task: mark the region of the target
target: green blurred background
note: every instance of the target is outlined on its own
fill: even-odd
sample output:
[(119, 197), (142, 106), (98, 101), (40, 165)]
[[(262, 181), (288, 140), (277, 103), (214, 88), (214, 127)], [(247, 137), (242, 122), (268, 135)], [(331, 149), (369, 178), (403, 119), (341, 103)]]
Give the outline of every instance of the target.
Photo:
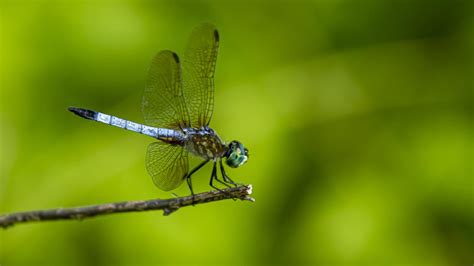
[[(1, 1), (1, 105), (0, 109), (1, 155), (0, 212), (75, 206), (126, 200), (172, 197), (171, 193), (158, 190), (144, 168), (145, 150), (153, 139), (78, 118), (65, 109), (71, 105), (89, 108), (141, 122), (141, 97), (149, 64), (158, 50), (171, 49), (181, 55), (192, 28), (203, 22), (213, 22), (220, 29), (221, 43), (216, 73), (215, 110), (212, 125), (225, 140), (239, 139), (250, 149), (251, 158), (245, 166), (228, 172), (234, 180), (253, 184), (256, 202), (225, 201), (185, 208), (165, 218), (160, 212), (119, 214), (78, 222), (74, 221), (27, 224), (0, 231), (0, 265), (295, 265), (471, 265), (474, 261), (473, 134), (473, 56), (474, 38), (473, 1), (215, 1)], [(196, 192), (209, 190), (208, 181), (211, 169), (208, 165), (193, 178)], [(174, 192), (180, 195), (189, 194), (184, 185)]]

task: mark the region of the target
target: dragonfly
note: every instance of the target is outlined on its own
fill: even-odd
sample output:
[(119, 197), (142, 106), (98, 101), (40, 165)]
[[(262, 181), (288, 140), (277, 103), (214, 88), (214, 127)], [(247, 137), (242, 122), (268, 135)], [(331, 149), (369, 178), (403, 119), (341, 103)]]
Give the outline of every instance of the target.
[[(215, 189), (220, 190), (214, 181), (229, 187), (238, 185), (226, 174), (223, 163), (232, 168), (237, 168), (243, 165), (249, 158), (248, 149), (240, 142), (236, 140), (225, 143), (209, 125), (213, 114), (214, 100), (214, 76), (219, 45), (219, 34), (217, 28), (212, 24), (206, 23), (197, 27), (193, 30), (186, 47), (182, 61), (175, 52), (164, 50), (155, 55), (150, 66), (141, 106), (145, 124), (137, 123), (111, 115), (83, 108), (69, 107), (68, 110), (81, 117), (149, 136), (157, 140), (149, 145), (146, 154), (146, 168), (154, 183), (161, 190), (168, 191), (178, 188), (185, 180), (193, 196), (194, 194), (191, 180), (191, 176), (209, 162), (213, 163), (209, 185)], [(188, 154), (199, 157), (204, 160), (189, 172)], [(217, 167), (221, 173), (221, 179), (217, 176)]]

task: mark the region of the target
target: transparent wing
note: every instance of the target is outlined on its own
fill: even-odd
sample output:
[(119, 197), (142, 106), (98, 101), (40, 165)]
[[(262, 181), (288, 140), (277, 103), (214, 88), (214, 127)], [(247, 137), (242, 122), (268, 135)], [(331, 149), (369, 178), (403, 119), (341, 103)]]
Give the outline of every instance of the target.
[(161, 142), (153, 142), (148, 147), (146, 158), (146, 167), (156, 186), (165, 191), (173, 190), (179, 186), (183, 181), (185, 176), (188, 172), (188, 152), (180, 146), (175, 146)]
[(189, 124), (189, 119), (187, 115), (187, 111), (184, 100), (181, 77), (181, 70), (178, 56), (173, 51), (161, 51), (154, 57), (149, 69), (147, 82), (142, 101), (142, 110), (145, 122), (149, 125), (158, 127), (183, 128)]
[(184, 54), (183, 67), (183, 78), (184, 94), (190, 118), (191, 125), (196, 128), (208, 125), (212, 116), (214, 100), (214, 74), (217, 56), (218, 52), (219, 36), (218, 32), (215, 26), (211, 24), (203, 24), (194, 29), (190, 38)]

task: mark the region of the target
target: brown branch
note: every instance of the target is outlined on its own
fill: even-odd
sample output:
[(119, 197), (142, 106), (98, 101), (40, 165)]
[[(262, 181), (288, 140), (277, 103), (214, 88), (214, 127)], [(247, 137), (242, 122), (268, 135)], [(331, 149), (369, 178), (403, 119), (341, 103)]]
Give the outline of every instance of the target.
[(255, 201), (250, 195), (252, 192), (252, 185), (242, 186), (224, 189), (223, 191), (213, 191), (197, 194), (193, 197), (189, 196), (167, 199), (157, 199), (142, 201), (128, 201), (122, 202), (101, 204), (81, 207), (65, 208), (22, 212), (0, 215), (0, 227), (6, 228), (15, 224), (36, 221), (61, 220), (66, 220), (70, 219), (81, 220), (85, 218), (101, 215), (125, 212), (133, 212), (155, 210), (163, 210), (163, 215), (168, 215), (182, 207), (227, 199), (237, 199)]

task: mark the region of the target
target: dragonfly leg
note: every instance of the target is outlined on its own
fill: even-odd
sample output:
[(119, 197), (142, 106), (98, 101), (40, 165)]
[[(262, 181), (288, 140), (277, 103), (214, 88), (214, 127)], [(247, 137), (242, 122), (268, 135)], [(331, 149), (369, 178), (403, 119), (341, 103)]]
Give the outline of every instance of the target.
[[(227, 182), (226, 184), (225, 180), (223, 176), (224, 181), (218, 178), (220, 177), (217, 175), (217, 171), (215, 175), (215, 180), (224, 185), (225, 185), (225, 186), (230, 188), (231, 187)], [(214, 165), (216, 166), (216, 162)]]
[(220, 160), (220, 167), (221, 171), (224, 181), (224, 182), (234, 185), (236, 187), (239, 185), (233, 181), (226, 173), (223, 165), (222, 160)]
[(193, 191), (191, 179), (189, 175), (187, 175), (186, 178), (187, 183), (189, 188), (191, 192), (192, 198), (193, 196), (193, 202), (194, 200), (194, 195), (195, 195)]
[(210, 186), (219, 191), (224, 193), (224, 191), (215, 186), (214, 187), (213, 181), (216, 180), (220, 182), (221, 182), (221, 181), (217, 179), (217, 171), (216, 162), (214, 162), (213, 167), (212, 174), (210, 180)]
[(235, 199), (229, 192), (225, 191), (224, 191), (213, 185), (213, 180), (216, 180), (224, 184), (222, 181), (217, 178), (217, 162), (214, 162), (213, 169), (210, 181), (210, 186), (222, 193), (223, 193), (229, 196), (235, 200)]
[(191, 178), (192, 174), (193, 174), (201, 168), (210, 161), (208, 160), (207, 160), (203, 162), (196, 167), (190, 172), (185, 176), (187, 183), (193, 197), (193, 202), (194, 200), (194, 194), (192, 186)]

